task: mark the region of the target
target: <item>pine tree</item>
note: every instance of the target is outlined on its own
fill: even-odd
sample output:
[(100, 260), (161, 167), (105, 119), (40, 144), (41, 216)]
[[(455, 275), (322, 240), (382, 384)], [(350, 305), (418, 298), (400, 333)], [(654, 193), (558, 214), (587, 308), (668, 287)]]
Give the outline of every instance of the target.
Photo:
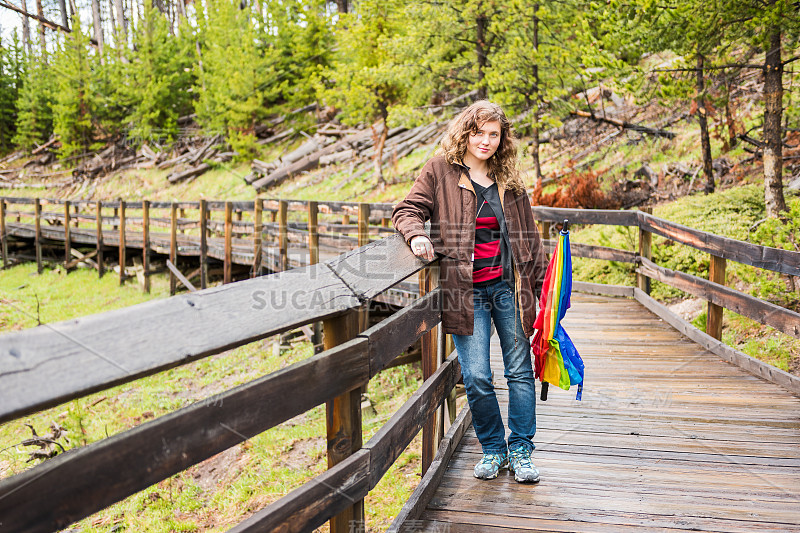
[(8, 150), (13, 147), (12, 140), (16, 131), (16, 124), (18, 116), (17, 102), (23, 81), (24, 69), (24, 54), (16, 31), (13, 31), (11, 39), (5, 42), (0, 39), (0, 152)]
[(339, 32), (338, 46), (339, 54), (332, 67), (325, 72), (329, 85), (321, 89), (321, 99), (340, 109), (343, 123), (354, 125), (364, 122), (372, 123), (380, 120), (379, 127), (374, 130), (376, 150), (375, 159), (375, 174), (379, 183), (383, 184), (382, 165), (382, 150), (388, 130), (388, 119), (391, 106), (404, 103), (408, 90), (408, 80), (404, 66), (396, 62), (393, 55), (392, 38), (402, 33), (406, 22), (401, 19), (398, 1), (365, 0), (357, 4), (357, 12), (340, 15), (343, 28)]
[(254, 125), (266, 113), (263, 104), (270, 90), (274, 93), (280, 91), (276, 86), (264, 87), (264, 80), (276, 79), (274, 70), (257, 46), (257, 35), (248, 9), (239, 9), (239, 4), (225, 0), (208, 0), (206, 16), (199, 18), (199, 34), (201, 45), (202, 66), (197, 68), (199, 98), (195, 103), (198, 121), (208, 133), (225, 133), (230, 144), (243, 158), (253, 154), (255, 143)]
[(144, 140), (171, 140), (177, 133), (177, 118), (191, 109), (191, 93), (187, 91), (193, 84), (192, 63), (192, 45), (190, 28), (186, 24), (178, 37), (170, 37), (168, 23), (157, 7), (150, 7), (134, 35), (134, 51), (129, 64), (124, 67), (126, 83), (121, 87), (120, 94), (127, 105), (127, 116), (125, 122), (130, 125), (129, 136)]
[(73, 28), (60, 45), (54, 61), (54, 70), (57, 76), (57, 85), (53, 108), (53, 127), (61, 142), (60, 155), (65, 157), (88, 150), (95, 141), (93, 119), (95, 114), (96, 96), (93, 89), (92, 77), (95, 59), (88, 54), (89, 40), (82, 30), (79, 17), (76, 15), (73, 20)]
[(53, 134), (53, 108), (55, 91), (53, 69), (44, 64), (38, 56), (28, 56), (27, 68), (22, 76), (22, 84), (16, 104), (17, 114), (16, 125), (16, 132), (12, 142), (19, 148), (29, 149), (47, 140)]

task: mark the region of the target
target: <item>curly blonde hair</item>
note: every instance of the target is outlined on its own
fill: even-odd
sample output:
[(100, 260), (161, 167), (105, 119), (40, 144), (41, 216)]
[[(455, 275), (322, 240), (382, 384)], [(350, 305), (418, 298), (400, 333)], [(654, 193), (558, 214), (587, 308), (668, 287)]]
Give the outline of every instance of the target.
[(526, 189), (524, 182), (517, 168), (518, 159), (517, 152), (517, 140), (511, 128), (511, 124), (500, 106), (486, 100), (481, 100), (474, 103), (461, 112), (450, 124), (441, 143), (439, 152), (451, 164), (463, 164), (463, 157), (466, 152), (469, 135), (476, 132), (487, 122), (498, 121), (501, 126), (501, 139), (498, 150), (488, 159), (489, 173), (500, 186), (517, 194), (525, 193)]

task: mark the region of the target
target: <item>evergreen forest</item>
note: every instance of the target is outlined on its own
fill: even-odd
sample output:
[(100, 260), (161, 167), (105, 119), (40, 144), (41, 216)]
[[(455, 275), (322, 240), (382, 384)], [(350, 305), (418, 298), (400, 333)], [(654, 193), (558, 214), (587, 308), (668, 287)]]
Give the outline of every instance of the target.
[[(209, 137), (221, 136), (239, 161), (255, 158), (260, 125), (281, 116), (311, 131), (319, 117), (330, 117), (345, 127), (409, 127), (430, 121), (431, 110), (460, 96), (491, 99), (505, 106), (520, 133), (529, 137), (534, 172), (530, 181), (541, 184), (539, 148), (570, 113), (580, 112), (602, 117), (605, 111), (585, 96), (598, 85), (641, 102), (656, 100), (665, 107), (683, 107), (700, 122), (706, 191), (714, 188), (709, 138), (716, 135), (727, 147), (744, 140), (763, 153), (766, 206), (771, 217), (787, 209), (783, 196), (782, 151), (786, 135), (797, 130), (800, 115), (795, 68), (800, 52), (799, 2), (787, 0), (563, 0), (558, 2), (509, 0), (417, 1), (232, 0), (111, 0), (106, 5), (97, 0), (37, 0), (36, 5), (4, 2), (3, 8), (20, 14), (22, 30), (5, 31), (0, 50), (0, 153), (33, 149), (53, 139), (62, 160), (120, 141), (135, 147), (145, 143), (167, 145), (180, 138), (190, 125)], [(745, 73), (756, 73), (761, 93), (754, 108), (743, 109), (735, 99), (736, 80)], [(296, 111), (314, 109), (316, 116)]]

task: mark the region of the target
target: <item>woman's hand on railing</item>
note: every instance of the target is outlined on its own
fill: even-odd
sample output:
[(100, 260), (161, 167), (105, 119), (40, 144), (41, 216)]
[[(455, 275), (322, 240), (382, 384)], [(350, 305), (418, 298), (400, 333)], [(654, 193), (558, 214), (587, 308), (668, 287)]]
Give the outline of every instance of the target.
[(429, 238), (425, 236), (416, 236), (410, 240), (410, 246), (413, 253), (417, 256), (428, 261), (432, 261), (435, 257), (433, 245)]

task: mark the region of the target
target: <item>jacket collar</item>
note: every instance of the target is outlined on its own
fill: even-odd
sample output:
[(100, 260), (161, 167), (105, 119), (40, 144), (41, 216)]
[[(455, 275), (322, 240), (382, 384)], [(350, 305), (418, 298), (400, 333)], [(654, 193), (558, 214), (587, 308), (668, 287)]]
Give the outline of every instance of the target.
[[(454, 164), (460, 171), (459, 187), (464, 188), (476, 194), (469, 176), (470, 167), (466, 166), (462, 161), (455, 161)], [(498, 183), (497, 183), (501, 206), (505, 209), (504, 199), (505, 189)]]

